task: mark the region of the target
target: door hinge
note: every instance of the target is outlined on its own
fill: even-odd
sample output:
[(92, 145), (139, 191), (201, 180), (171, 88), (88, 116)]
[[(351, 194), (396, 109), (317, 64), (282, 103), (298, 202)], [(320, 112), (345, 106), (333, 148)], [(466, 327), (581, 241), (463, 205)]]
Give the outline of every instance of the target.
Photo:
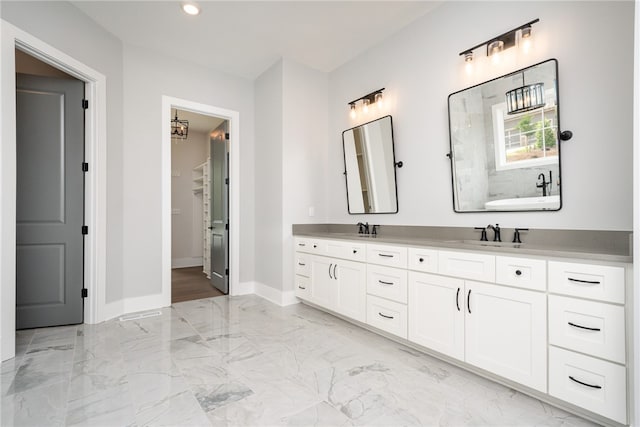
[(229, 223), (225, 224), (225, 230), (229, 230), (229, 224), (227, 224)]
[(225, 269), (225, 275), (227, 275), (228, 277), (229, 273), (229, 269), (227, 269), (229, 268)]
[(88, 100), (84, 99), (82, 101), (82, 107), (83, 109), (87, 109), (89, 108), (89, 104)]
[(82, 227), (82, 234), (84, 235), (88, 235), (88, 226), (84, 225)]
[(83, 172), (88, 172), (89, 170), (89, 164), (87, 162), (83, 162), (82, 164), (82, 168)]
[(87, 288), (83, 288), (82, 291), (82, 298), (87, 298), (88, 296), (88, 292)]
[(227, 184), (228, 186), (229, 182), (229, 178), (225, 178), (225, 184)]
[(225, 133), (225, 139), (227, 140), (231, 139), (230, 138), (229, 134), (230, 135), (227, 131), (227, 133)]

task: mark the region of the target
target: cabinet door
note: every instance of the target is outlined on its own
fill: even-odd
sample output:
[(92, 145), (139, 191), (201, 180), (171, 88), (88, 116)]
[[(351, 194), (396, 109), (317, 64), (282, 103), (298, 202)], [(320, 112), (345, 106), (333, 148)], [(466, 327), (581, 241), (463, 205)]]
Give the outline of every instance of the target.
[(333, 278), (335, 263), (333, 259), (325, 257), (311, 255), (309, 257), (311, 261), (311, 284), (310, 301), (328, 309), (334, 309), (335, 288), (336, 282)]
[(362, 322), (366, 322), (366, 268), (364, 263), (341, 260), (333, 260), (337, 267), (332, 272), (334, 280), (337, 284), (335, 288), (335, 311), (343, 315)]
[(465, 359), (469, 363), (496, 374), (546, 393), (547, 364), (546, 351), (547, 340), (546, 333), (546, 297), (544, 293), (515, 289), (475, 282), (467, 281), (465, 300), (467, 304), (465, 316)]
[(465, 292), (463, 280), (422, 273), (409, 272), (409, 306), (408, 339), (423, 346), (464, 361), (464, 328)]

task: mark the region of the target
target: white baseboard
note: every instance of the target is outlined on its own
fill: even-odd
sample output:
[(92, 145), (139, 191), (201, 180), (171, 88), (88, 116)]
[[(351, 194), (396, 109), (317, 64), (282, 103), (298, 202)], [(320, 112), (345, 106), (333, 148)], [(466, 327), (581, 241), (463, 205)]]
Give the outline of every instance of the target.
[(181, 268), (201, 266), (203, 265), (203, 257), (188, 257), (186, 258), (177, 258), (171, 260), (171, 268)]
[(233, 296), (242, 295), (247, 295), (255, 293), (256, 289), (256, 282), (240, 282), (237, 286), (233, 286), (229, 291), (229, 295)]
[(280, 306), (286, 306), (294, 304), (299, 303), (299, 301), (295, 296), (295, 291), (286, 291), (284, 292), (258, 282), (255, 282), (255, 294), (260, 296)]

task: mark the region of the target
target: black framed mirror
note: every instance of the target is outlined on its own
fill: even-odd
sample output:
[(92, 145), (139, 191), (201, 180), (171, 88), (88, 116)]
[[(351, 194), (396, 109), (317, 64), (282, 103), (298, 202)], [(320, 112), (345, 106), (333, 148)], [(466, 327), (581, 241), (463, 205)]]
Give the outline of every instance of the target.
[(349, 214), (367, 214), (398, 213), (396, 178), (396, 167), (394, 147), (392, 119), (390, 115), (347, 130), (342, 133), (348, 208)]
[(562, 205), (559, 131), (558, 60), (552, 59), (451, 94), (448, 99), (450, 135), (450, 156), (452, 173), (453, 205), (455, 212), (514, 211), (558, 211)]

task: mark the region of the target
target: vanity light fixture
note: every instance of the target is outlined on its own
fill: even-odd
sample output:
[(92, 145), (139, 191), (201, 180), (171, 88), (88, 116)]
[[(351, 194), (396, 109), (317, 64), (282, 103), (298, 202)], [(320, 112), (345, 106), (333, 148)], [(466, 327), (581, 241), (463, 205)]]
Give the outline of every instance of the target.
[(362, 100), (362, 112), (367, 114), (371, 105), (376, 105), (380, 109), (383, 105), (383, 97), (382, 93), (386, 88), (382, 88), (365, 95), (348, 103), (350, 110), (350, 117), (355, 120), (356, 114), (357, 103)]
[(189, 15), (194, 16), (199, 14), (200, 12), (200, 8), (198, 4), (192, 1), (183, 1), (181, 5), (183, 12)]
[[(492, 62), (498, 63), (500, 59), (500, 53), (505, 50), (515, 46), (520, 41), (523, 51), (527, 53), (531, 45), (532, 25), (540, 21), (535, 19), (509, 31), (463, 51), (458, 55), (464, 56), (466, 65), (467, 72), (470, 72), (471, 67), (470, 65), (473, 59), (473, 51), (481, 47), (486, 46), (486, 56), (492, 58)], [(520, 38), (518, 40), (518, 34)]]
[(178, 117), (177, 108), (175, 111), (175, 118), (171, 120), (171, 137), (174, 139), (181, 139), (183, 140), (187, 139), (188, 133), (189, 124), (188, 120), (179, 120)]

